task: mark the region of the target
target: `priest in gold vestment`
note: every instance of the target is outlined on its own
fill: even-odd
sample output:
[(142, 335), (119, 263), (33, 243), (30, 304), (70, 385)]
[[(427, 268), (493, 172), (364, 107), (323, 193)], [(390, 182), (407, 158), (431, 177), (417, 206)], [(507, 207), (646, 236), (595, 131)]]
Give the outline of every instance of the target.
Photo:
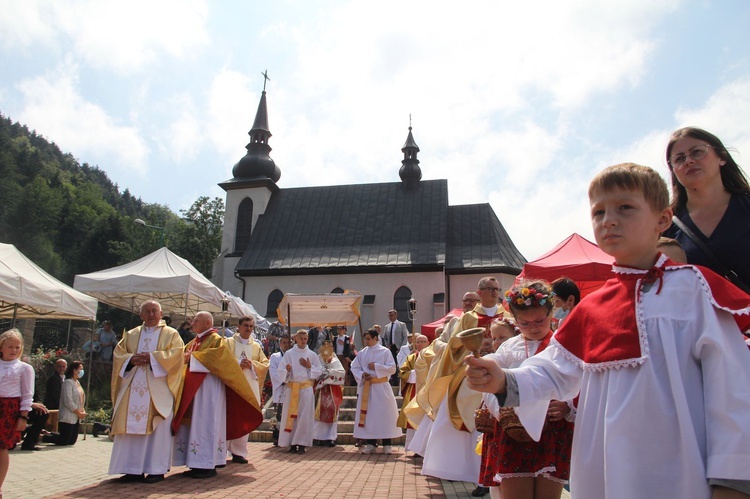
[(113, 359), (112, 390), (113, 414), (111, 433), (114, 437), (109, 470), (109, 474), (124, 474), (118, 480), (124, 482), (144, 481), (148, 483), (154, 483), (162, 480), (171, 467), (173, 441), (170, 427), (173, 417), (173, 406), (181, 381), (183, 343), (177, 331), (167, 326), (162, 319), (161, 305), (155, 301), (145, 301), (140, 308), (140, 314), (143, 324), (127, 332), (115, 348)]

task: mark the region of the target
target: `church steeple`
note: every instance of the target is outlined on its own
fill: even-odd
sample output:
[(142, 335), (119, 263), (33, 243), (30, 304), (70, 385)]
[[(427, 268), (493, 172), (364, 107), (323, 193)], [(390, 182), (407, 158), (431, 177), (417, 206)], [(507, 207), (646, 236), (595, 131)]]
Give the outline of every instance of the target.
[(271, 147), (267, 143), (272, 135), (269, 129), (265, 86), (269, 79), (266, 72), (262, 73), (264, 77), (264, 87), (252, 128), (248, 133), (251, 141), (246, 145), (247, 153), (239, 162), (234, 165), (232, 172), (235, 180), (267, 178), (276, 183), (280, 178), (281, 173), (279, 168), (270, 156)]
[(411, 115), (410, 120), (409, 132), (405, 143), (401, 150), (404, 154), (404, 158), (402, 161), (402, 165), (399, 171), (399, 175), (403, 183), (409, 188), (416, 187), (422, 176), (417, 155), (420, 150), (413, 138), (411, 122)]

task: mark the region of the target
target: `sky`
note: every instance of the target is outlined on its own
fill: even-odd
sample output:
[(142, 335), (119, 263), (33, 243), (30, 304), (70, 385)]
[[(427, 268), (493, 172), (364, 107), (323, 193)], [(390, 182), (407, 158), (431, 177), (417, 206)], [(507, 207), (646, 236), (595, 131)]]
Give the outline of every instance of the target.
[(199, 196), (226, 197), (217, 184), (232, 178), (232, 168), (243, 156), (268, 71), (267, 94), (272, 157), (281, 170), (280, 188), (397, 181), (410, 122), (424, 179), (448, 179), (450, 204), (490, 203), (523, 256), (532, 261), (575, 232), (592, 241), (587, 193), (588, 181), (605, 166), (629, 161), (654, 167), (668, 180), (664, 149), (672, 130), (691, 124), (718, 135), (747, 172), (750, 157), (750, 2), (743, 0), (690, 1), (670, 0), (471, 1), (460, 4), (445, 1), (189, 0), (0, 0), (0, 113), (36, 131), (82, 163), (99, 166), (119, 187), (148, 202), (166, 204), (175, 212), (189, 207)]

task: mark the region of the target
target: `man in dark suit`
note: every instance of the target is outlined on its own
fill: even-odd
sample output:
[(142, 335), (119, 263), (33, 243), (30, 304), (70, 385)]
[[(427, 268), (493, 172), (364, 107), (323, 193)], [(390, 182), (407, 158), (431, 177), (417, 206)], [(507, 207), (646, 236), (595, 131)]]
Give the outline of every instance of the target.
[(407, 338), (409, 334), (406, 324), (397, 319), (397, 310), (389, 310), (388, 315), (389, 323), (384, 326), (384, 330), (381, 339), (383, 346), (390, 349), (395, 359), (401, 347), (407, 344)]
[(346, 372), (345, 385), (350, 386), (356, 385), (350, 371), (350, 366), (352, 361), (356, 355), (351, 341), (351, 337), (347, 334), (347, 328), (344, 324), (337, 327), (337, 338), (333, 342), (334, 350)]
[(54, 367), (55, 371), (47, 380), (46, 385), (44, 401), (44, 406), (49, 410), (55, 410), (59, 409), (61, 389), (65, 377), (64, 374), (67, 368), (67, 362), (63, 359), (58, 359), (55, 363)]

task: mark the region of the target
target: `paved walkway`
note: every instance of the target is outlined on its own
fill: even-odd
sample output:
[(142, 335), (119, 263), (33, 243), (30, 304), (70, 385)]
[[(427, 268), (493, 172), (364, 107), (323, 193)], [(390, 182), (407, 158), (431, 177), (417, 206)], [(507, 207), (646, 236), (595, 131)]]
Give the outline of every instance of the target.
[(113, 483), (107, 473), (112, 443), (104, 437), (94, 438), (89, 435), (85, 441), (81, 437), (74, 447), (59, 447), (42, 445), (42, 450), (32, 452), (15, 450), (11, 452), (10, 469), (3, 488), (5, 499), (37, 497), (111, 499), (118, 497), (187, 497), (320, 498), (385, 498), (389, 497), (418, 498), (447, 498), (470, 497), (461, 483), (449, 484), (449, 490), (445, 492), (440, 480), (419, 475), (419, 465), (412, 456), (404, 457), (403, 448), (398, 448), (397, 454), (386, 456), (381, 454), (361, 455), (354, 446), (339, 446), (333, 449), (318, 447), (309, 448), (305, 455), (290, 454), (267, 443), (248, 443), (250, 465), (229, 464), (219, 471), (217, 478), (196, 480), (180, 476), (185, 467), (174, 468), (164, 481), (154, 485)]
[(32, 452), (15, 450), (10, 453), (10, 469), (3, 488), (4, 499), (34, 497), (95, 499), (180, 497), (213, 498), (248, 497), (257, 498), (444, 498), (448, 499), (469, 498), (475, 484), (463, 482), (450, 482), (420, 475), (421, 459), (405, 456), (402, 447), (394, 447), (395, 454), (387, 456), (381, 454), (361, 455), (354, 446), (346, 445), (334, 448), (310, 447), (305, 455), (291, 454), (268, 443), (248, 443), (250, 465), (229, 464), (219, 471), (216, 478), (196, 480), (180, 476), (185, 467), (174, 468), (164, 481), (156, 484), (118, 484), (107, 474), (112, 444), (107, 438), (88, 435), (85, 441), (81, 436), (74, 447), (60, 447), (42, 444), (42, 450)]

